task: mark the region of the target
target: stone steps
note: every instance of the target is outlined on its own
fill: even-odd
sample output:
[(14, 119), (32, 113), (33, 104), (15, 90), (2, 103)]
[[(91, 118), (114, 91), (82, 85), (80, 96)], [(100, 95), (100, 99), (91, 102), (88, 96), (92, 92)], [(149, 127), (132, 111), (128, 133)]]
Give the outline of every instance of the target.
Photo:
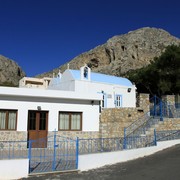
[(156, 129), (156, 131), (169, 130), (180, 130), (180, 118), (178, 119), (171, 118), (165, 119), (165, 117), (163, 121), (158, 121), (158, 123), (154, 125), (151, 126), (145, 133), (145, 135), (152, 135), (154, 133), (154, 129)]

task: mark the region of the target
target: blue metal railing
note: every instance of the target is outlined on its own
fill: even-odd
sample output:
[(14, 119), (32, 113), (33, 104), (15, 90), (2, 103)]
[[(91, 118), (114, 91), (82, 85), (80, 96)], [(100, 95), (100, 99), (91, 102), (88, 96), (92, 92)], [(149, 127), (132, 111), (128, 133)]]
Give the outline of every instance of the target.
[(79, 150), (79, 138), (77, 136), (76, 143), (76, 169), (78, 169), (78, 164)]
[(123, 148), (123, 138), (93, 138), (91, 139), (79, 139), (79, 154), (97, 153), (104, 152), (115, 151), (124, 149)]
[(180, 109), (180, 103), (175, 103), (175, 105), (176, 109)]
[(167, 109), (167, 113), (168, 111), (167, 117), (172, 118), (180, 118), (180, 103), (177, 103), (173, 104), (169, 103), (166, 107)]
[(30, 173), (49, 172), (53, 171), (57, 171), (72, 170), (77, 168), (78, 166), (78, 153), (77, 148), (78, 140), (74, 140), (70, 138), (66, 138), (59, 136), (54, 131), (54, 136), (48, 138), (46, 147), (38, 148), (33, 148), (31, 149), (30, 168)]
[(135, 129), (131, 132), (130, 131), (127, 135), (126, 130), (128, 128), (124, 128), (124, 136), (133, 136), (133, 135), (137, 136), (142, 135), (146, 135), (146, 132), (160, 121), (158, 120), (160, 119), (151, 117), (150, 118), (146, 120), (145, 118), (143, 124), (140, 125)]
[(28, 158), (29, 151), (28, 151), (27, 147), (28, 141), (0, 141), (0, 159), (13, 159)]
[[(77, 138), (76, 140), (68, 141), (70, 140), (64, 141), (60, 137), (56, 135), (56, 138), (51, 141), (49, 140), (46, 148), (32, 148), (33, 141), (1, 141), (0, 144), (1, 149), (0, 150), (0, 159), (10, 159), (25, 158), (29, 158), (30, 162), (29, 171), (31, 173), (35, 173), (44, 172), (68, 170), (73, 169), (78, 169), (78, 155), (81, 154), (99, 153), (106, 152), (119, 151), (129, 149), (135, 149), (144, 147), (155, 146), (157, 145), (157, 141), (162, 141), (169, 140), (180, 139), (180, 130), (158, 131), (154, 130), (154, 134), (149, 136), (134, 136), (136, 135), (131, 136), (112, 138), (103, 138), (81, 139)], [(56, 153), (53, 153), (55, 148)]]
[(157, 131), (157, 141), (164, 141), (171, 140), (180, 139), (180, 130), (167, 130), (165, 131)]
[(164, 116), (166, 118), (179, 118), (180, 116), (180, 103), (175, 103), (173, 104), (169, 102), (165, 102), (160, 99), (159, 97), (155, 96), (154, 97), (150, 99), (150, 115), (156, 117), (160, 117), (160, 120), (163, 120)]
[(135, 132), (147, 122), (151, 120), (152, 118), (153, 117), (149, 116), (149, 112), (146, 113), (142, 116), (132, 123), (127, 127), (125, 127), (125, 131), (126, 135), (123, 136), (128, 136), (132, 134), (134, 133), (132, 132)]
[[(74, 161), (74, 169), (78, 167), (78, 155), (81, 154), (97, 153), (115, 151), (127, 149), (131, 149), (143, 147), (147, 146), (148, 142), (153, 141), (153, 136), (143, 136), (145, 137), (137, 136), (131, 136), (124, 139), (123, 137), (119, 138), (101, 138), (85, 139), (81, 139), (77, 138), (76, 142), (70, 141), (61, 141), (56, 139), (56, 143), (54, 145), (54, 141), (48, 141), (48, 146), (45, 148), (32, 148), (33, 141), (21, 141), (23, 142), (18, 141), (2, 142), (7, 145), (0, 149), (0, 159), (9, 159), (26, 158), (30, 158), (30, 172), (46, 172), (47, 170), (45, 167), (43, 170), (43, 165), (48, 162), (51, 162), (48, 168), (52, 168), (53, 170), (57, 170), (57, 164), (61, 161), (63, 164), (63, 161)], [(21, 147), (17, 145), (17, 143), (21, 144)], [(55, 149), (50, 147), (54, 146)], [(26, 147), (28, 142), (28, 148)], [(15, 147), (16, 144), (16, 148)]]
[(164, 141), (169, 140), (180, 139), (180, 130), (158, 131), (154, 130), (154, 134), (148, 136), (146, 135), (143, 136), (137, 135), (113, 138), (102, 138), (80, 139), (78, 138), (75, 140), (68, 138), (66, 140), (55, 134), (49, 140), (48, 138), (47, 144), (44, 144), (44, 142), (47, 142), (43, 140), (41, 145), (47, 145), (45, 147), (37, 148), (33, 148), (35, 142), (34, 140), (26, 141), (0, 141), (0, 159), (10, 159), (25, 158), (29, 158), (29, 173), (35, 173), (55, 171), (59, 171), (77, 169), (78, 167), (78, 155), (81, 154), (99, 153), (106, 152), (119, 151), (129, 149), (135, 149), (144, 147), (155, 146), (157, 145), (157, 141)]
[[(53, 162), (57, 162), (58, 157), (60, 160), (67, 159), (71, 160), (75, 157), (76, 168), (78, 164), (78, 154), (98, 153), (105, 152), (115, 151), (127, 149), (131, 149), (150, 146), (151, 145), (156, 145), (156, 141), (162, 141), (167, 140), (180, 139), (180, 130), (170, 130), (166, 131), (154, 131), (154, 134), (149, 136), (133, 136), (113, 138), (98, 138), (86, 139), (82, 139), (76, 138), (78, 139), (74, 142), (56, 140), (56, 153), (57, 159)], [(48, 153), (55, 151), (51, 147), (50, 143), (54, 144), (54, 141), (50, 142), (47, 148), (27, 148), (27, 141), (1, 141), (0, 144), (1, 149), (0, 150), (0, 159), (8, 159), (27, 158), (32, 159), (34, 163), (38, 163), (39, 159), (43, 162), (51, 161), (52, 162), (54, 158), (54, 154)], [(32, 142), (29, 140), (29, 147), (31, 146)]]
[(165, 104), (160, 98), (155, 95), (156, 96), (153, 96), (150, 100), (150, 115), (154, 117), (159, 117), (162, 122), (163, 120), (164, 113), (165, 115), (166, 113), (164, 110), (166, 109), (162, 108), (166, 105)]
[(0, 141), (0, 159), (17, 159), (28, 158), (29, 160), (29, 173), (37, 173), (44, 172), (59, 171), (76, 169), (78, 166), (78, 139), (74, 140), (70, 138), (66, 138), (56, 135), (55, 131), (54, 136), (50, 136), (47, 138), (42, 138), (37, 140), (21, 141)]
[(101, 138), (83, 139), (79, 139), (79, 154), (85, 154), (96, 153), (109, 152), (122, 150), (127, 149), (133, 149), (150, 146), (155, 145), (151, 142), (154, 142), (154, 135), (149, 135), (151, 136), (135, 136), (111, 138)]

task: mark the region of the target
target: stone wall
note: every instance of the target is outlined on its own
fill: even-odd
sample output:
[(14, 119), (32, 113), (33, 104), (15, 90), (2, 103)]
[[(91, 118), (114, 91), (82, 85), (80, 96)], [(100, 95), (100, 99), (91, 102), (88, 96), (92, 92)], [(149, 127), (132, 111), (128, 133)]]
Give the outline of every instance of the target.
[[(14, 150), (18, 149), (27, 148), (27, 132), (21, 131), (0, 131), (0, 150), (7, 149), (9, 149), (9, 147), (12, 151), (12, 147)], [(16, 142), (17, 141), (19, 142)]]
[(170, 104), (180, 103), (180, 95), (176, 94), (177, 95), (166, 95), (162, 96), (162, 100), (165, 102), (168, 102)]
[(149, 94), (148, 94), (140, 93), (142, 94), (138, 94), (137, 97), (138, 105), (137, 106), (138, 108), (143, 110), (144, 112), (148, 112), (150, 108)]
[(27, 140), (27, 132), (23, 131), (0, 131), (0, 141), (23, 141)]
[(162, 96), (162, 101), (166, 102), (167, 103), (168, 101), (168, 104), (175, 104), (175, 95), (164, 95), (166, 96)]
[[(99, 132), (95, 131), (96, 132), (90, 131), (91, 132), (85, 131), (87, 132), (79, 131), (58, 131), (56, 134), (59, 136), (64, 137), (68, 137), (72, 139), (76, 139), (78, 137), (81, 139), (85, 138), (86, 139), (95, 138), (99, 138)], [(48, 136), (50, 136), (54, 135), (54, 132), (48, 132)]]
[(117, 109), (113, 108), (111, 109), (104, 109), (101, 114), (100, 121), (100, 137), (105, 137), (103, 138), (112, 137), (123, 137), (124, 135), (124, 127), (126, 127), (132, 123), (133, 121), (138, 120), (142, 115), (143, 117), (144, 113), (143, 111), (138, 109), (139, 108), (121, 108)]
[(101, 114), (100, 119), (100, 137), (106, 137), (104, 138), (111, 137), (123, 137), (124, 135), (124, 127), (125, 127), (129, 126), (132, 122), (137, 120), (141, 117), (144, 116), (145, 113), (149, 112), (150, 105), (149, 98), (149, 94), (139, 94), (138, 97), (138, 107), (134, 108), (114, 108), (104, 109)]
[(169, 118), (164, 118), (164, 121), (160, 122), (159, 124), (156, 128), (157, 131), (161, 131), (174, 130), (180, 130), (180, 118), (173, 118), (175, 119)]
[(178, 95), (175, 95), (175, 103), (176, 103), (180, 104), (180, 95), (176, 94)]

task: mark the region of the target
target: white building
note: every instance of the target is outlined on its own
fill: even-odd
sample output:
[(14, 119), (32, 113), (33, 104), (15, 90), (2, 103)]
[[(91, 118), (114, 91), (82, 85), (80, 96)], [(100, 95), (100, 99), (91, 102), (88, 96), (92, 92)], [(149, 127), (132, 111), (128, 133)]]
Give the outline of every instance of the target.
[(90, 68), (86, 66), (85, 66), (78, 70), (74, 70), (68, 69), (62, 74), (58, 74), (58, 77), (52, 79), (49, 84), (48, 89), (52, 89), (70, 91), (74, 91), (80, 94), (87, 93), (103, 94), (103, 100), (101, 104), (103, 108), (109, 108), (130, 107), (136, 107), (136, 87), (126, 78), (112, 76), (98, 73), (91, 72)]
[(47, 89), (48, 85), (49, 87), (49, 81), (50, 83), (51, 78), (48, 77), (40, 78), (24, 77), (19, 81), (19, 87), (22, 88), (20, 87), (27, 88), (36, 88)]
[[(127, 79), (96, 73), (92, 73), (90, 69), (86, 66), (83, 66), (80, 71), (67, 69), (63, 74), (58, 73), (58, 77), (52, 79), (47, 89), (42, 89), (42, 86), (34, 88), (34, 86), (30, 86), (28, 88), (21, 83), (20, 88), (4, 87), (0, 87), (0, 141), (18, 140), (46, 138), (48, 136), (55, 130), (60, 134), (66, 132), (78, 132), (78, 135), (85, 133), (95, 133), (99, 132), (99, 116), (101, 108), (112, 108), (131, 107), (135, 107), (136, 101), (135, 95), (136, 87)], [(25, 82), (21, 80), (20, 83)], [(33, 146), (39, 146), (38, 144)]]
[(88, 132), (99, 131), (99, 101), (103, 98), (98, 94), (87, 93), (89, 94), (80, 94), (76, 92), (68, 91), (63, 91), (36, 89), (20, 88), (0, 87), (0, 140), (16, 140), (35, 139), (47, 137), (53, 130), (60, 131), (83, 131)]

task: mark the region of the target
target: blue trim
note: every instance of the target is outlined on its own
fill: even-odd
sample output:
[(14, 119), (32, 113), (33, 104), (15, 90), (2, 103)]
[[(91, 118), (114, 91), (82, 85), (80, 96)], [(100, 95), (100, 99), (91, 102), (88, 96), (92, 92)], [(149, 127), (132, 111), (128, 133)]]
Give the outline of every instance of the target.
[(154, 145), (157, 146), (157, 138), (156, 133), (156, 129), (154, 129)]
[(107, 108), (107, 95), (108, 94), (104, 93), (104, 91), (100, 92), (96, 92), (103, 95), (104, 97), (104, 107), (101, 108)]
[(78, 169), (78, 163), (79, 149), (79, 138), (77, 136), (76, 143), (76, 169)]
[(124, 138), (123, 149), (127, 149), (127, 145), (126, 136), (126, 128), (124, 128)]
[(56, 146), (57, 148), (56, 143), (56, 129), (54, 132), (54, 140), (53, 144), (54, 142), (54, 147), (53, 160), (52, 167), (52, 171), (55, 171), (56, 157)]
[(29, 147), (28, 152), (29, 165), (29, 174), (31, 171), (31, 151), (32, 143), (30, 139), (28, 143), (28, 149)]
[[(116, 84), (124, 86), (132, 86), (131, 80), (130, 82), (127, 78), (118, 77), (104, 74), (91, 72), (90, 77), (91, 77), (91, 81), (94, 82), (99, 82), (109, 84)], [(80, 76), (80, 70), (69, 70), (75, 80), (79, 80), (81, 79)]]
[(156, 108), (156, 94), (154, 97), (154, 109), (153, 116), (156, 116), (157, 115)]
[(104, 97), (104, 108), (107, 108), (107, 94), (105, 93), (103, 93)]
[(162, 106), (163, 108), (162, 103), (162, 99), (160, 102), (160, 121), (163, 121), (163, 115)]

